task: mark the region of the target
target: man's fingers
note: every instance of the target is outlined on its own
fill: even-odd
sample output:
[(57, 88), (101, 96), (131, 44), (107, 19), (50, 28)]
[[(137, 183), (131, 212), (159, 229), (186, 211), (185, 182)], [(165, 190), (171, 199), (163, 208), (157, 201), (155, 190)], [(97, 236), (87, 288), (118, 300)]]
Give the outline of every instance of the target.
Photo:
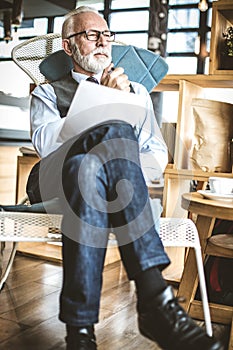
[(114, 68), (114, 64), (112, 62), (108, 67), (104, 69), (102, 76), (102, 79), (105, 79), (107, 76), (108, 75), (112, 72)]
[[(106, 86), (113, 88), (120, 89), (118, 90), (130, 91), (130, 80), (129, 82), (128, 77), (125, 73), (124, 75), (124, 69), (121, 67), (114, 68), (114, 70), (112, 70), (113, 66), (114, 65), (110, 66), (106, 68), (103, 75), (102, 76), (101, 83)], [(110, 71), (107, 70), (110, 69)]]
[(122, 67), (118, 67), (116, 68), (112, 71), (109, 72), (111, 73), (109, 73), (111, 77), (111, 78), (115, 78), (123, 74), (124, 73), (124, 69)]

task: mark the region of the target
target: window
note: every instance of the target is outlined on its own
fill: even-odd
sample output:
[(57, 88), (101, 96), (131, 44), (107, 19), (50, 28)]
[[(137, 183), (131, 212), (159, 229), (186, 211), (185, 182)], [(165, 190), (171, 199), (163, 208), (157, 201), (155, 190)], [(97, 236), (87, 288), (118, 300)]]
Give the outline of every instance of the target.
[(167, 54), (172, 53), (183, 52), (181, 53), (195, 52), (195, 41), (199, 33), (195, 32), (182, 32), (174, 33), (170, 32), (172, 33), (168, 33), (167, 40)]
[[(21, 37), (32, 37), (38, 35), (42, 35), (47, 33), (48, 22), (48, 18), (37, 18), (39, 19), (29, 20), (23, 21), (22, 26), (18, 28), (17, 32), (12, 31), (12, 34), (13, 40), (7, 43), (4, 41), (0, 41), (0, 58), (9, 58), (9, 60), (11, 56), (11, 52), (14, 46), (18, 45)], [(3, 28), (0, 27), (1, 31), (0, 34), (2, 38), (4, 34), (3, 32)]]
[(186, 0), (169, 0), (169, 5), (183, 5), (192, 4), (196, 4), (201, 0), (188, 0), (190, 1)]
[(149, 7), (150, 3), (150, 0), (132, 0), (112, 0), (111, 10), (112, 9), (121, 9), (138, 8)]
[[(30, 130), (29, 111), (27, 101), (29, 102), (29, 89), (31, 80), (11, 59), (11, 52), (14, 46), (20, 43), (22, 37), (32, 36), (46, 34), (48, 25), (48, 18), (39, 18), (32, 20), (24, 21), (21, 27), (16, 32), (12, 32), (13, 40), (7, 43), (3, 41), (0, 41), (0, 73), (1, 77), (0, 84), (0, 90), (2, 93), (2, 99), (0, 105), (0, 112), (1, 116), (0, 123), (0, 128), (9, 129), (26, 130)], [(12, 105), (8, 105), (5, 101), (9, 94), (12, 99)], [(22, 108), (22, 103), (24, 100), (24, 107)], [(17, 106), (18, 102), (21, 106), (21, 107)], [(3, 37), (3, 30), (2, 35)]]
[[(206, 12), (201, 12), (198, 8), (199, 0), (167, 0), (168, 6), (167, 62), (169, 66), (169, 74), (185, 74), (208, 73), (209, 60), (208, 53), (210, 49), (210, 45), (212, 12), (212, 0), (207, 0), (209, 8)], [(124, 43), (146, 48), (148, 47), (148, 35), (150, 0), (77, 0), (77, 6), (87, 5), (95, 7), (105, 18), (108, 22), (110, 29), (117, 32), (116, 40)], [(0, 86), (0, 90), (17, 96), (24, 96), (28, 95), (29, 84), (30, 80), (11, 60), (11, 50), (20, 40), (52, 31), (57, 33), (61, 32), (61, 29), (64, 18), (62, 15), (54, 18), (37, 18), (24, 21), (21, 27), (17, 32), (13, 33), (13, 41), (7, 44), (2, 40), (0, 40), (0, 71), (1, 77)], [(3, 38), (3, 27), (0, 26), (0, 37)], [(21, 85), (15, 84), (16, 76)], [(200, 45), (206, 49), (200, 52)], [(6, 79), (5, 72), (11, 72)]]
[(142, 31), (140, 30), (148, 31), (149, 19), (149, 11), (141, 11), (129, 12), (125, 11), (127, 12), (117, 12), (110, 14), (109, 19), (110, 29), (117, 32), (126, 31), (132, 32), (135, 31)]
[(145, 48), (147, 48), (148, 37), (149, 15), (149, 4), (150, 0), (112, 0), (112, 2), (109, 1), (108, 8), (105, 8), (106, 13), (108, 14), (106, 18), (109, 24), (110, 29), (117, 32), (116, 40), (120, 41), (126, 44), (129, 44)]
[(28, 97), (29, 93), (29, 85), (31, 81), (29, 77), (12, 61), (2, 61), (0, 64), (1, 79), (0, 82), (0, 89), (4, 102), (4, 95), (12, 97), (15, 103), (11, 105), (7, 105), (6, 103), (0, 103), (0, 128), (26, 130), (30, 130), (29, 115), (29, 110), (26, 108), (21, 108), (14, 105), (17, 104), (19, 98), (25, 101)]
[[(167, 45), (167, 61), (169, 64), (169, 73), (172, 74), (180, 73), (180, 72), (193, 74), (197, 73), (199, 74), (206, 73), (209, 62), (208, 55), (210, 47), (210, 41), (212, 13), (212, 1), (208, 1), (208, 10), (204, 12), (200, 11), (198, 7), (199, 0), (169, 0), (168, 24)], [(195, 71), (194, 68), (193, 63), (195, 66)]]
[(171, 9), (169, 10), (168, 23), (168, 29), (172, 29), (191, 28), (199, 28), (200, 12), (197, 8), (195, 9), (189, 9), (191, 10), (185, 9)]
[(61, 33), (62, 26), (64, 19), (64, 17), (55, 17), (54, 21), (54, 25), (53, 32), (56, 33)]
[(166, 62), (168, 63), (169, 69), (169, 74), (196, 74), (197, 60), (197, 58), (195, 57), (167, 57)]
[(124, 44), (128, 45), (132, 45), (137, 46), (142, 48), (147, 49), (148, 35), (147, 33), (129, 33), (123, 34), (117, 33), (116, 36), (116, 41), (118, 41)]
[[(212, 16), (212, 0), (207, 0), (209, 9), (205, 12), (201, 12), (198, 7), (199, 0), (168, 0), (168, 23), (167, 46), (167, 60), (169, 63), (169, 73), (176, 73), (184, 71), (191, 74), (200, 73), (205, 73), (208, 65), (208, 54), (210, 46), (210, 32)], [(104, 13), (105, 17), (108, 22), (111, 30), (117, 31), (116, 39), (124, 43), (139, 46), (144, 48), (148, 48), (148, 33), (150, 0), (107, 0), (103, 1), (99, 0), (81, 1), (77, 0), (77, 6), (84, 5), (91, 5)], [(200, 47), (202, 47), (202, 51), (200, 53)]]
[(91, 1), (83, 0), (78, 0), (77, 3), (76, 7), (83, 6), (90, 6), (95, 8), (99, 11), (103, 11), (104, 9), (104, 0), (89, 0)]
[(46, 18), (36, 18), (33, 20), (29, 20), (23, 21), (22, 27), (18, 28), (17, 33), (19, 37), (30, 37), (38, 35), (42, 35), (47, 33), (48, 23), (48, 19)]

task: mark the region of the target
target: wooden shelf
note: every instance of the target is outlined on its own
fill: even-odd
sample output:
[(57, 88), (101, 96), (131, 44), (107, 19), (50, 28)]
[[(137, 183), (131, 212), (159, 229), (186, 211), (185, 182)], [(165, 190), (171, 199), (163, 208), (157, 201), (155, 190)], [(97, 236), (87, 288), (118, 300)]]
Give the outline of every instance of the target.
[(187, 81), (193, 84), (195, 84), (203, 88), (233, 88), (233, 70), (231, 74), (229, 71), (227, 75), (221, 74), (212, 75), (198, 74), (197, 75), (191, 74), (182, 75), (180, 74), (169, 74), (162, 79), (159, 84), (155, 87), (153, 91), (179, 91), (180, 81), (183, 80)]
[(179, 177), (180, 180), (184, 179), (188, 179), (191, 180), (195, 178), (195, 180), (204, 182), (208, 180), (209, 177), (222, 177), (231, 178), (233, 177), (233, 173), (225, 173), (209, 172), (205, 172), (200, 170), (176, 169), (172, 164), (168, 164), (166, 168), (166, 175), (170, 175), (169, 176), (170, 179), (175, 179)]

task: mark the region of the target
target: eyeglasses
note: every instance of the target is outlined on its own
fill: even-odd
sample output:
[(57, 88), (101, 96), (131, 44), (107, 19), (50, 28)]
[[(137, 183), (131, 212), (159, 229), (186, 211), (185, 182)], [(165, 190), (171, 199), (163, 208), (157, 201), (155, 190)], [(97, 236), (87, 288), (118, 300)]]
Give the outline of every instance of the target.
[(105, 31), (91, 30), (88, 30), (84, 31), (72, 34), (67, 37), (67, 39), (69, 39), (75, 36), (85, 34), (87, 40), (92, 41), (98, 41), (100, 37), (100, 35), (103, 35), (108, 42), (113, 42), (115, 39), (115, 32), (110, 31), (106, 30)]

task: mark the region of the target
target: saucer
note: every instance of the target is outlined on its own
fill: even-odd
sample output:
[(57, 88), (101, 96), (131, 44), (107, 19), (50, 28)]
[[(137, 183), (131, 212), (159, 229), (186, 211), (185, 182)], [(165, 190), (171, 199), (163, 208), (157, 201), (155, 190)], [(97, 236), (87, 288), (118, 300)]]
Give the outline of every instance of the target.
[(209, 190), (198, 190), (197, 192), (204, 196), (204, 198), (215, 200), (224, 201), (233, 202), (233, 194), (222, 194), (214, 193)]

